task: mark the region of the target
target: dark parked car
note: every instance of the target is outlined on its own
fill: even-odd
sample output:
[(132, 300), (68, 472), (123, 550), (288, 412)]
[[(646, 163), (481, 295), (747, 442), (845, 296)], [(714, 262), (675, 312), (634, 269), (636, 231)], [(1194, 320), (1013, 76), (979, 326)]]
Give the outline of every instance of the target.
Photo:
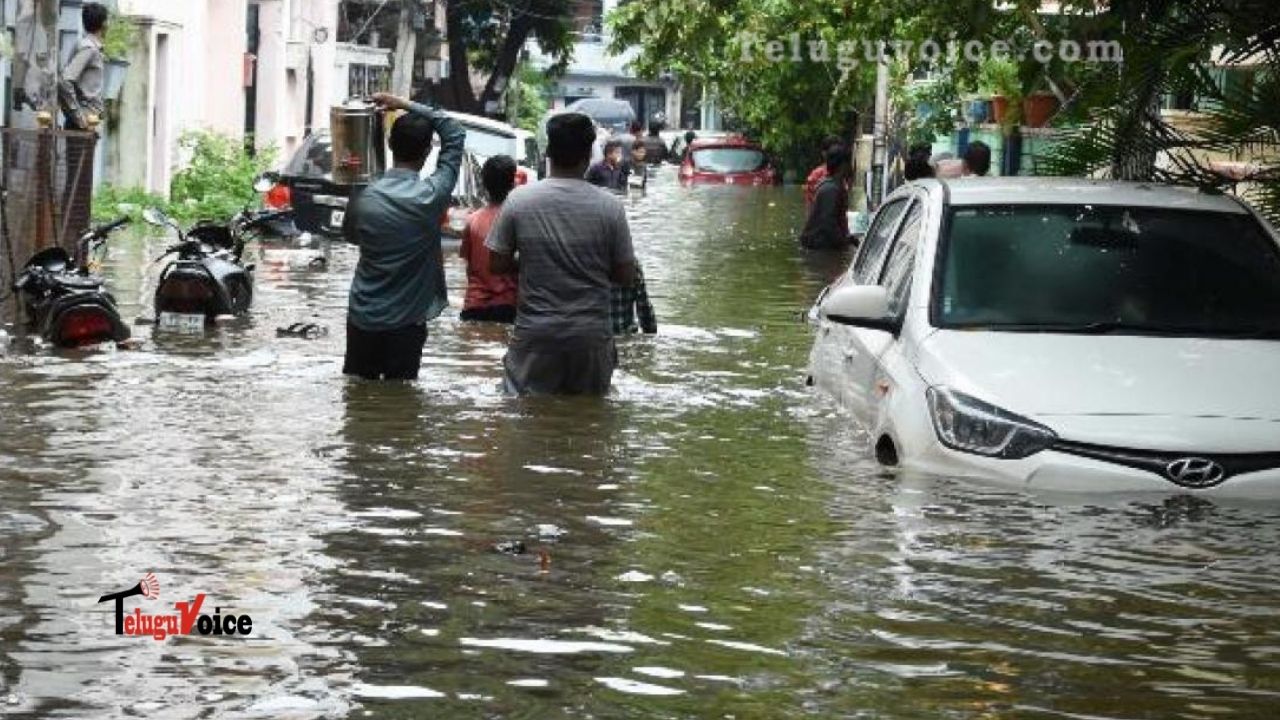
[[(288, 162), (276, 186), (264, 193), (264, 201), (269, 207), (281, 209), (289, 207), (293, 208), (297, 230), (327, 237), (340, 237), (348, 200), (356, 186), (334, 182), (332, 171), (332, 145), (329, 130), (320, 130), (311, 135)], [(470, 212), (484, 205), (483, 193), (479, 180), (479, 162), (469, 150), (464, 157), (451, 208), (441, 220), (442, 232), (445, 236), (458, 237)], [(427, 175), (434, 170), (438, 149), (438, 144), (423, 171)]]

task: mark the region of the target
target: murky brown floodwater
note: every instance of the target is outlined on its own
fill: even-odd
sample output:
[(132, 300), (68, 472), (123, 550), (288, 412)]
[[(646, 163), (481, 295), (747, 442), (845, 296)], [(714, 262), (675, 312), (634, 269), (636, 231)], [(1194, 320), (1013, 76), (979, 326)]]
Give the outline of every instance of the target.
[[(662, 324), (660, 336), (626, 342), (616, 396), (606, 401), (505, 399), (497, 391), (504, 332), (443, 320), (433, 325), (423, 381), (411, 387), (350, 383), (339, 375), (346, 288), (355, 255), (336, 245), (328, 272), (305, 268), (315, 249), (263, 249), (253, 318), (199, 339), (150, 339), (140, 351), (70, 354), (8, 346), (0, 371), (0, 715), (64, 718), (575, 717), (1156, 718), (1273, 718), (1280, 714), (1280, 507), (1216, 505), (1200, 501), (1032, 496), (939, 479), (881, 476), (861, 454), (862, 440), (836, 411), (802, 386), (809, 335), (797, 318), (842, 258), (801, 256), (791, 238), (801, 217), (796, 189), (678, 188), (668, 178), (631, 203), (634, 229)], [(130, 598), (125, 606), (160, 614), (202, 592), (225, 612), (250, 613), (254, 624), (249, 639), (119, 637), (100, 595), (125, 589), (150, 570), (160, 579), (160, 599)], [(111, 263), (112, 282), (130, 317), (144, 313), (160, 240), (118, 244)], [(275, 327), (300, 320), (324, 323), (334, 334), (316, 341), (275, 338)], [(493, 544), (520, 540), (522, 555), (495, 554)], [(451, 259), (453, 296), (460, 299), (461, 268)]]

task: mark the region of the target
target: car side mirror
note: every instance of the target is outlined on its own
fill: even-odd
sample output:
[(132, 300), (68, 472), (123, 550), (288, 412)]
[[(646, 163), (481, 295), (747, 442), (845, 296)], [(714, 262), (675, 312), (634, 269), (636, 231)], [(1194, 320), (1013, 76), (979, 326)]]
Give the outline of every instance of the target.
[(819, 307), (819, 316), (830, 321), (846, 325), (888, 332), (896, 335), (901, 329), (901, 322), (890, 313), (888, 292), (886, 288), (876, 285), (847, 285), (833, 289), (827, 294)]

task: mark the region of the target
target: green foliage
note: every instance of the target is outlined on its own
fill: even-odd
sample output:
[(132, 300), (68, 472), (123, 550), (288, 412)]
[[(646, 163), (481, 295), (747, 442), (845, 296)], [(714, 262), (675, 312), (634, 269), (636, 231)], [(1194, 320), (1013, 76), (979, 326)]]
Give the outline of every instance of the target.
[(926, 143), (932, 144), (937, 136), (950, 134), (955, 128), (960, 99), (959, 89), (953, 74), (944, 71), (937, 78), (911, 86), (903, 93), (901, 102), (894, 103), (907, 114), (906, 123), (908, 144)]
[(252, 186), (256, 177), (271, 167), (275, 156), (274, 148), (250, 156), (241, 140), (211, 132), (189, 132), (180, 138), (179, 145), (183, 152), (190, 154), (190, 160), (186, 168), (177, 173), (172, 180), (170, 211), (176, 217), (187, 219), (225, 218), (258, 202), (258, 197)]
[(1023, 94), (1017, 64), (1008, 59), (991, 56), (984, 60), (980, 68), (978, 79), (978, 90), (982, 93), (992, 95), (1002, 95), (1011, 99), (1020, 98)]
[[(1047, 175), (1090, 175), (1198, 186), (1205, 189), (1234, 191), (1254, 203), (1273, 223), (1280, 222), (1280, 6), (1259, 0), (1204, 0), (1172, 2), (1165, 0), (1131, 0), (1118, 6), (1106, 18), (1123, 47), (1125, 62), (1110, 74), (1082, 87), (1074, 101), (1090, 110), (1088, 122), (1068, 130), (1063, 140), (1037, 167)], [(1159, 110), (1165, 96), (1192, 93), (1201, 99), (1198, 125), (1179, 124)], [(1223, 175), (1207, 159), (1211, 157), (1254, 162), (1244, 181)], [(1220, 83), (1221, 66), (1246, 65), (1254, 82), (1241, 84)]]
[(868, 11), (868, 5), (852, 9), (837, 1), (781, 2), (774, 0), (650, 0), (621, 4), (609, 17), (614, 52), (636, 45), (640, 51), (632, 69), (651, 80), (669, 72), (687, 83), (703, 84), (713, 91), (726, 115), (763, 142), (769, 149), (787, 158), (786, 165), (812, 164), (817, 143), (826, 134), (851, 135), (851, 114), (869, 111), (868, 93), (874, 78), (874, 67), (864, 62), (843, 71), (832, 56), (825, 62), (769, 62), (762, 48), (749, 44), (744, 53), (742, 39), (749, 32), (762, 41), (785, 40), (791, 32), (799, 33), (803, 41), (825, 39), (830, 49), (851, 38), (849, 18)]
[(92, 206), (92, 217), (95, 222), (104, 222), (126, 215), (136, 222), (141, 220), (141, 212), (148, 207), (156, 207), (183, 222), (205, 219), (225, 220), (245, 208), (259, 206), (260, 198), (252, 186), (256, 178), (273, 165), (274, 150), (261, 151), (255, 156), (249, 155), (239, 139), (210, 132), (190, 132), (180, 138), (180, 148), (191, 156), (188, 166), (176, 174), (171, 182), (170, 201), (139, 188), (123, 188), (107, 185), (95, 190)]
[(513, 92), (513, 96), (509, 104), (509, 122), (517, 127), (533, 132), (538, 132), (541, 121), (548, 111), (549, 80), (545, 74), (535, 69), (526, 63), (522, 63), (517, 70), (518, 80)]
[(139, 37), (139, 25), (131, 18), (115, 12), (111, 12), (108, 20), (106, 33), (104, 38), (103, 49), (108, 58), (115, 59), (125, 59), (138, 41)]
[[(523, 0), (515, 6), (505, 0), (445, 0), (450, 57), (450, 85), (456, 96), (452, 100), (456, 109), (466, 112), (482, 112), (487, 102), (499, 99), (503, 86), (500, 81), (508, 80), (517, 70), (519, 59), (529, 39), (535, 40), (542, 52), (555, 60), (552, 73), (562, 72), (572, 54), (575, 37), (570, 31), (577, 4), (572, 0)], [(476, 70), (487, 76), (483, 91), (476, 98), (472, 83), (472, 74)]]
[(121, 188), (105, 184), (94, 192), (91, 211), (93, 223), (105, 223), (126, 215), (136, 224), (142, 221), (142, 211), (148, 207), (167, 208), (167, 202), (161, 197), (150, 193), (140, 188)]

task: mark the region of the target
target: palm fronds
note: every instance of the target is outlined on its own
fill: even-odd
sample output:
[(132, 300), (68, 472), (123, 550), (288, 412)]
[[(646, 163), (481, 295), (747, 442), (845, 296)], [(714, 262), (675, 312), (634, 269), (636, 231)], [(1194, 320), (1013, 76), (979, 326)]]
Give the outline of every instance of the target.
[[(1036, 166), (1042, 174), (1097, 176), (1198, 186), (1207, 190), (1235, 192), (1247, 198), (1272, 222), (1280, 226), (1280, 4), (1258, 0), (1117, 0), (1111, 9), (1114, 33), (1124, 46), (1125, 60), (1119, 67), (1096, 73), (1084, 89), (1086, 106), (1096, 108), (1087, 122), (1064, 131), (1061, 141)], [(1199, 99), (1196, 114), (1176, 119), (1160, 110), (1165, 96), (1193, 96)], [(1243, 81), (1233, 84), (1223, 78), (1233, 72)]]

